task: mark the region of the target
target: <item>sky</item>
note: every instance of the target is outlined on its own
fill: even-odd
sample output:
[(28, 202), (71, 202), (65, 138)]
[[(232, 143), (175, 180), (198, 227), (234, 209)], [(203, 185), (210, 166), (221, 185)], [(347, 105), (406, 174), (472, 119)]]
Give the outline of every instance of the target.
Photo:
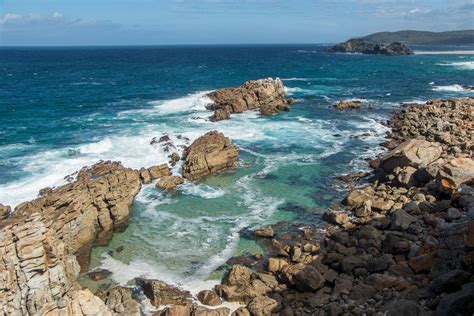
[(240, 44), (293, 43), (331, 43), (380, 31), (393, 31), (410, 29), (436, 31), (474, 29), (474, 0), (287, 0), (0, 0), (0, 46), (15, 46), (19, 45), (34, 46), (105, 45), (164, 45), (187, 44)]

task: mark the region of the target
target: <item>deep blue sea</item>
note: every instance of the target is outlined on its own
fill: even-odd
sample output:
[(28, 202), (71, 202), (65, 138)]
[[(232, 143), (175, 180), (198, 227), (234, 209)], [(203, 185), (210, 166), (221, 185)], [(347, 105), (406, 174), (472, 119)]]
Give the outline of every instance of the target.
[[(175, 192), (166, 193), (156, 190), (153, 185), (145, 186), (134, 204), (130, 226), (124, 233), (117, 233), (109, 246), (94, 249), (92, 267), (102, 266), (112, 271), (115, 282), (126, 283), (135, 276), (144, 275), (193, 288), (217, 277), (214, 271), (233, 255), (261, 252), (259, 245), (240, 236), (243, 230), (279, 221), (318, 223), (323, 209), (339, 201), (344, 193), (332, 177), (342, 173), (367, 168), (367, 160), (383, 150), (378, 146), (388, 130), (382, 124), (402, 102), (421, 102), (434, 98), (474, 96), (473, 92), (463, 90), (462, 85), (474, 86), (474, 55), (422, 55), (394, 57), (334, 54), (324, 53), (321, 45), (276, 45), (270, 46), (105, 47), (63, 48), (0, 48), (0, 203), (15, 205), (35, 197), (40, 188), (66, 183), (65, 176), (102, 159), (119, 160), (127, 167), (140, 168), (167, 162), (168, 155), (161, 146), (149, 145), (152, 138), (168, 134), (179, 152), (197, 137), (211, 130), (220, 130), (241, 148), (241, 164), (236, 172), (213, 176), (199, 183), (187, 183)], [(232, 116), (231, 120), (214, 123), (208, 121), (206, 92), (228, 86), (238, 86), (246, 80), (277, 76), (284, 80), (289, 95), (298, 99), (291, 112), (264, 118), (253, 112)], [(372, 106), (359, 111), (337, 112), (331, 105), (341, 99), (361, 99)], [(420, 47), (421, 51), (440, 49), (435, 47)], [(113, 252), (119, 245), (125, 247), (121, 253)]]

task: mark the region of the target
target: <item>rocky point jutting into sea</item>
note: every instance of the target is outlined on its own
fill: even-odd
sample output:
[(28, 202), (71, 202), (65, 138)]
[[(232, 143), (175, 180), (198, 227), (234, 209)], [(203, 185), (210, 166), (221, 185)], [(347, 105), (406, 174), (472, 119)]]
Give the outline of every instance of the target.
[[(232, 311), (221, 303), (225, 301), (241, 303), (232, 315), (332, 315), (355, 314), (421, 315), (425, 314), (450, 315), (472, 313), (474, 297), (473, 263), (474, 253), (474, 197), (473, 124), (474, 98), (430, 101), (423, 105), (408, 105), (393, 116), (388, 125), (392, 130), (385, 145), (390, 150), (371, 162), (373, 173), (345, 177), (349, 179), (364, 178), (348, 186), (353, 188), (338, 208), (327, 210), (323, 218), (329, 223), (323, 233), (314, 225), (305, 223), (277, 224), (257, 229), (252, 235), (266, 246), (266, 255), (250, 256), (233, 266), (216, 288), (202, 291), (194, 297), (191, 293), (157, 279), (137, 278), (134, 285), (103, 288), (94, 293), (77, 282), (79, 274), (88, 270), (91, 247), (108, 243), (114, 231), (126, 229), (131, 203), (143, 185), (155, 181), (159, 190), (173, 190), (186, 180), (197, 181), (208, 175), (236, 169), (239, 149), (219, 131), (209, 132), (195, 140), (182, 154), (182, 175), (173, 174), (167, 164), (136, 170), (124, 167), (118, 162), (106, 161), (84, 168), (72, 176), (75, 180), (61, 187), (43, 189), (35, 200), (18, 205), (13, 212), (3, 205), (0, 209), (5, 216), (0, 223), (0, 304), (3, 315), (140, 315), (143, 311), (143, 297), (147, 298), (158, 315), (228, 315)], [(217, 105), (212, 110), (236, 113), (257, 108), (265, 115), (288, 109), (288, 102), (280, 80), (268, 80), (247, 82), (242, 88), (218, 90), (210, 95)], [(357, 109), (359, 105), (345, 107)]]

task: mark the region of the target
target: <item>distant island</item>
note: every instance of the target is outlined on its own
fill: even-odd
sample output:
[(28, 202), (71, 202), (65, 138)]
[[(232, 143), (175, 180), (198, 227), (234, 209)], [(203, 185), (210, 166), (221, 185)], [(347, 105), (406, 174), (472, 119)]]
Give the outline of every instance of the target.
[(408, 45), (474, 45), (474, 30), (463, 30), (457, 31), (437, 32), (406, 30), (403, 31), (393, 32), (380, 32), (361, 37), (364, 40), (375, 43), (381, 43), (402, 42)]
[(390, 56), (405, 55), (411, 55), (414, 53), (412, 49), (403, 43), (399, 42), (385, 43), (377, 43), (373, 42), (363, 39), (359, 39), (351, 39), (345, 42), (340, 43), (327, 50), (328, 52), (335, 53), (357, 53), (361, 54), (382, 55)]

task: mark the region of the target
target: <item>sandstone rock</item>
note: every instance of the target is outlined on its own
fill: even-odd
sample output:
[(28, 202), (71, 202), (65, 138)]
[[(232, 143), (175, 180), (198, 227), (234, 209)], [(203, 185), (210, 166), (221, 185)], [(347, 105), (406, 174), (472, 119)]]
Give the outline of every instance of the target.
[(167, 307), (161, 311), (160, 316), (190, 316), (192, 315), (193, 307), (192, 305), (173, 305), (169, 307)]
[(284, 266), (288, 265), (288, 263), (287, 261), (283, 259), (273, 258), (269, 258), (268, 261), (268, 271), (271, 272), (277, 272), (281, 270)]
[(265, 296), (258, 296), (260, 297), (255, 297), (247, 306), (247, 308), (251, 315), (256, 316), (265, 316), (275, 314), (279, 311), (280, 307), (280, 304), (275, 299)]
[(183, 165), (183, 177), (190, 180), (197, 180), (207, 175), (231, 169), (235, 169), (238, 157), (239, 148), (233, 146), (229, 139), (224, 136), (223, 134), (216, 131), (209, 132), (195, 140), (191, 146), (186, 149), (183, 155), (184, 162)]
[(415, 168), (422, 166), (426, 166), (435, 161), (441, 156), (442, 148), (439, 144), (422, 140), (412, 139), (401, 144), (387, 155), (382, 158), (380, 162), (380, 167), (387, 172), (392, 172), (397, 167), (403, 168), (409, 166)]
[(165, 176), (160, 178), (156, 184), (156, 188), (168, 191), (173, 190), (179, 185), (183, 184), (184, 182), (183, 178), (179, 176)]
[(208, 290), (202, 290), (204, 291), (200, 291), (197, 296), (198, 299), (202, 304), (210, 306), (214, 306), (222, 304), (222, 300), (221, 299), (215, 292)]
[(132, 298), (132, 288), (123, 287), (119, 286), (98, 295), (105, 303), (109, 309), (114, 315), (121, 316), (141, 316), (140, 304)]
[(446, 163), (439, 171), (436, 178), (437, 188), (442, 192), (451, 193), (456, 190), (462, 184), (466, 182), (470, 182), (474, 181), (474, 160), (470, 158), (454, 158)]
[(224, 88), (208, 94), (208, 97), (215, 103), (208, 105), (208, 109), (216, 111), (210, 119), (216, 121), (229, 118), (231, 113), (241, 113), (248, 110), (260, 110), (262, 115), (269, 115), (277, 113), (281, 111), (290, 111), (289, 104), (292, 102), (286, 98), (286, 93), (282, 81), (278, 79), (269, 78), (260, 80), (248, 81), (238, 88)]
[(150, 184), (152, 182), (152, 178), (149, 170), (144, 168), (141, 168), (139, 171), (140, 178), (143, 184)]
[(233, 302), (239, 302), (247, 305), (252, 299), (258, 296), (261, 296), (272, 291), (279, 283), (273, 275), (255, 272), (243, 266), (238, 265), (234, 265), (231, 270), (224, 279), (221, 285), (216, 286), (216, 292), (222, 297), (228, 301)]
[(349, 220), (347, 213), (343, 212), (338, 212), (332, 211), (330, 212), (325, 212), (323, 215), (323, 220), (324, 220), (332, 224), (343, 226), (350, 221)]
[(372, 187), (369, 186), (363, 189), (352, 190), (345, 198), (342, 203), (347, 206), (351, 208), (354, 208), (361, 205), (366, 201), (371, 201), (374, 197), (374, 193), (375, 193)]
[(284, 266), (281, 270), (282, 279), (289, 285), (292, 286), (301, 291), (314, 291), (324, 286), (325, 280), (323, 277), (315, 267), (301, 263), (296, 264)]
[(7, 205), (4, 205), (0, 203), (0, 220), (7, 218), (8, 216), (11, 212), (11, 207)]
[(267, 226), (255, 230), (255, 236), (265, 238), (271, 238), (274, 236), (274, 232), (271, 226)]
[(355, 101), (349, 100), (345, 101), (341, 101), (333, 106), (338, 110), (349, 109), (360, 109), (362, 106), (362, 102), (360, 101)]
[(239, 307), (241, 308), (236, 309), (232, 314), (231, 316), (250, 316), (250, 313), (247, 308), (243, 307)]
[(100, 299), (87, 292), (79, 291), (77, 280), (81, 265), (86, 270), (91, 247), (94, 243), (102, 244), (108, 241), (113, 230), (126, 224), (129, 214), (129, 207), (141, 187), (141, 182), (137, 171), (125, 168), (118, 163), (103, 162), (88, 168), (83, 168), (77, 175), (77, 180), (48, 192), (34, 200), (17, 206), (11, 217), (2, 221), (0, 235), (0, 303), (6, 314), (36, 314), (61, 312), (72, 313), (72, 309), (82, 313), (82, 307), (86, 308), (89, 303), (95, 308), (101, 310)]
[(195, 307), (192, 313), (192, 316), (228, 316), (230, 312), (229, 308), (221, 307), (222, 308), (210, 309), (200, 306), (196, 306), (198, 307)]
[(170, 176), (171, 174), (171, 172), (167, 164), (160, 164), (162, 165), (154, 166), (148, 168), (148, 171), (152, 180), (158, 179), (165, 176)]
[(370, 216), (372, 212), (372, 208), (371, 207), (372, 203), (371, 200), (366, 200), (368, 201), (364, 201), (362, 205), (358, 206), (354, 211), (354, 215), (357, 217), (362, 218)]
[(136, 280), (138, 285), (141, 286), (144, 292), (145, 296), (149, 298), (152, 305), (156, 307), (163, 305), (187, 305), (192, 303), (192, 296), (188, 291), (184, 291), (176, 287), (167, 284), (159, 280), (148, 279), (138, 278)]

